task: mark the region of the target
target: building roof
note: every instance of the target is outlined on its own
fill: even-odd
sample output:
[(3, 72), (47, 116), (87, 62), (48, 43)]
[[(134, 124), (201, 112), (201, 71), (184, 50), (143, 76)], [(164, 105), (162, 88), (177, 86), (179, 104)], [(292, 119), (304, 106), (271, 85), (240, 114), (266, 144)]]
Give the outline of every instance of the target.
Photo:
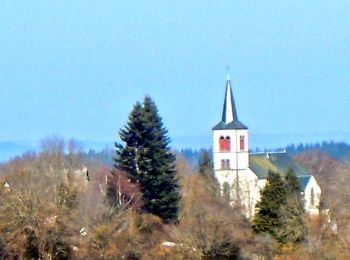
[(298, 180), (299, 180), (300, 186), (303, 191), (307, 188), (306, 187), (310, 180), (312, 176), (310, 175), (299, 175), (301, 176), (297, 176)]
[(232, 129), (237, 130), (244, 129), (248, 129), (245, 125), (238, 121), (237, 122), (233, 122), (226, 124), (222, 121), (214, 127), (213, 130), (228, 130)]
[(266, 179), (267, 175), (270, 170), (280, 173), (284, 177), (290, 168), (296, 176), (300, 176), (311, 175), (303, 168), (285, 152), (270, 152), (272, 153), (267, 153), (249, 154), (249, 168), (257, 175), (259, 179)]
[(222, 119), (219, 124), (218, 124), (212, 129), (214, 130), (243, 129), (247, 129), (247, 127), (238, 120), (237, 112), (234, 99), (230, 81), (229, 76), (226, 83), (226, 89), (224, 103), (223, 108)]

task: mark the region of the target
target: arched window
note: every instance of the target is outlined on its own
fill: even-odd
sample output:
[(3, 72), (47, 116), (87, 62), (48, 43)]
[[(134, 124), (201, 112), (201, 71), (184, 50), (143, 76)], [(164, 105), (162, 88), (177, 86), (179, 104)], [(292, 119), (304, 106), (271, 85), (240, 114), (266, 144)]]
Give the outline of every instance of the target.
[(240, 149), (241, 151), (245, 150), (245, 139), (244, 135), (241, 135), (240, 138)]
[(226, 159), (226, 169), (230, 169), (231, 168), (230, 165), (230, 160), (228, 159)]
[(311, 188), (310, 197), (310, 201), (311, 207), (314, 207), (315, 205), (315, 196), (313, 187)]
[(230, 151), (231, 147), (231, 144), (230, 137), (228, 136), (227, 135), (225, 139), (222, 135), (219, 140), (220, 151)]
[(226, 170), (230, 169), (230, 160), (228, 159), (222, 159), (221, 162), (221, 168), (222, 170)]

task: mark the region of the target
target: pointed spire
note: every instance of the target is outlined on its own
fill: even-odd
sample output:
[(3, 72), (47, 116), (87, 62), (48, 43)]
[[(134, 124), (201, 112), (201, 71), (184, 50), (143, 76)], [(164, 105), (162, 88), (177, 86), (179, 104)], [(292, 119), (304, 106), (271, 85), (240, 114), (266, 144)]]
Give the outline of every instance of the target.
[(224, 104), (223, 108), (222, 121), (226, 124), (228, 124), (232, 122), (238, 122), (238, 119), (237, 112), (233, 96), (230, 79), (229, 78), (229, 72), (227, 76), (226, 90)]
[(228, 70), (227, 76), (226, 89), (224, 102), (222, 116), (222, 120), (217, 125), (213, 127), (213, 130), (222, 130), (235, 129), (233, 130), (242, 129), (248, 129), (245, 125), (238, 120), (237, 112), (233, 96), (230, 79), (229, 71)]

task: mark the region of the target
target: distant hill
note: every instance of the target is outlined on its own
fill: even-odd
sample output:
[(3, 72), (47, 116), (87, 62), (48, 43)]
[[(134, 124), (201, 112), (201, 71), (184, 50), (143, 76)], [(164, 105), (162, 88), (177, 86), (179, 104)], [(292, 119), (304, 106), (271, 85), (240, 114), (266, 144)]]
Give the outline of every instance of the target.
[(179, 151), (176, 153), (184, 157), (189, 164), (195, 168), (199, 165), (199, 161), (202, 155), (205, 151), (209, 151), (209, 152), (212, 157), (212, 149), (207, 149), (209, 150), (203, 149), (198, 149), (200, 150), (192, 149), (183, 149)]
[(309, 150), (300, 153), (294, 156), (294, 159), (316, 177), (323, 180), (326, 183), (332, 180), (332, 173), (338, 166), (343, 164), (343, 162), (334, 158), (327, 154), (318, 150)]
[(82, 154), (83, 160), (87, 161), (85, 162), (95, 163), (105, 166), (111, 169), (112, 168), (114, 164), (114, 160), (113, 159), (115, 155), (115, 151), (109, 148), (105, 148), (102, 150), (98, 151), (91, 149), (89, 151), (85, 152)]
[[(0, 162), (5, 162), (17, 156), (19, 156), (29, 151), (34, 151), (38, 152), (40, 149), (40, 141), (2, 141), (0, 144)], [(81, 147), (85, 150), (84, 155), (87, 158), (93, 157), (99, 160), (107, 165), (113, 164), (112, 159), (108, 159), (112, 154), (110, 146), (113, 145), (113, 142), (84, 141), (80, 141), (76, 141), (83, 146)]]
[[(319, 151), (338, 160), (345, 161), (350, 158), (350, 144), (343, 142), (324, 141), (320, 143), (308, 143), (292, 144), (286, 147), (286, 151), (293, 156), (309, 151)], [(111, 158), (114, 154), (113, 149), (107, 147), (113, 143), (103, 142), (82, 141), (85, 152), (84, 156), (87, 158), (93, 158), (104, 163), (105, 165), (112, 166), (113, 162)], [(14, 157), (22, 154), (28, 151), (39, 151), (39, 142), (33, 142), (9, 141), (7, 142), (0, 142), (0, 162), (4, 162)], [(177, 153), (185, 158), (188, 162), (190, 164), (195, 167), (197, 166), (201, 155), (206, 149), (178, 149)], [(254, 152), (263, 151), (267, 152), (270, 151), (280, 151), (285, 149), (272, 149), (264, 148), (262, 149), (258, 148), (254, 150)], [(212, 149), (207, 150), (211, 153)]]
[[(350, 157), (350, 144), (343, 142), (324, 141), (321, 143), (310, 143), (312, 144), (307, 143), (305, 144), (301, 143), (296, 145), (292, 144), (288, 146), (284, 149), (280, 148), (276, 149), (270, 149), (266, 148), (262, 149), (258, 148), (252, 151), (255, 152), (262, 152), (281, 151), (286, 150), (290, 155), (295, 156), (309, 152), (314, 156), (316, 154), (322, 155), (322, 159), (326, 159), (325, 156), (334, 160), (347, 161)], [(199, 159), (201, 155), (205, 149), (183, 149), (178, 151), (178, 153), (186, 158), (189, 164), (193, 166), (197, 166)], [(207, 150), (211, 153), (212, 149)]]
[(286, 149), (289, 154), (294, 155), (305, 152), (310, 151), (319, 151), (329, 155), (330, 156), (336, 159), (341, 160), (347, 160), (350, 156), (350, 144), (343, 142), (323, 141), (322, 143), (306, 144), (301, 143), (297, 145), (292, 144), (292, 145), (287, 146)]

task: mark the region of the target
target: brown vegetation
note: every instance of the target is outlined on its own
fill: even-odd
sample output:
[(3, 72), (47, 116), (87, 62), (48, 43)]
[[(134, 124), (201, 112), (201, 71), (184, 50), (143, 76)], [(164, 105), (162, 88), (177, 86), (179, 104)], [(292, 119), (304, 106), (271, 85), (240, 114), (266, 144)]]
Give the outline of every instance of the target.
[[(323, 208), (329, 209), (329, 218), (316, 221), (311, 226), (313, 237), (312, 241), (315, 241), (315, 234), (319, 237), (316, 241), (319, 244), (318, 249), (328, 255), (342, 259), (350, 258), (350, 209), (347, 205), (350, 200), (350, 161), (339, 161), (319, 151), (309, 151), (296, 156), (296, 160), (313, 174), (322, 188), (322, 192)], [(317, 231), (314, 231), (315, 227)]]
[[(268, 235), (264, 234), (254, 235), (248, 221), (241, 216), (239, 208), (232, 208), (220, 195), (214, 179), (204, 167), (199, 174), (179, 156), (177, 160), (178, 177), (181, 185), (181, 206), (179, 223), (164, 224), (160, 218), (143, 212), (140, 190), (137, 185), (131, 183), (122, 172), (112, 172), (99, 166), (89, 168), (89, 178), (77, 170), (90, 163), (80, 159), (78, 146), (72, 140), (69, 146), (68, 153), (64, 153), (66, 143), (58, 138), (46, 140), (40, 154), (25, 154), (0, 167), (0, 253), (7, 259), (21, 258), (62, 259), (257, 259), (314, 259), (319, 258), (346, 259), (350, 257), (350, 213), (347, 204), (350, 192), (350, 164), (346, 162), (339, 162), (320, 153), (310, 153), (298, 156), (297, 160), (315, 175), (326, 195), (325, 201), (331, 212), (332, 223), (326, 215), (312, 218), (305, 216), (306, 227), (304, 240), (295, 244), (281, 245)], [(112, 186), (115, 194), (107, 194)]]

